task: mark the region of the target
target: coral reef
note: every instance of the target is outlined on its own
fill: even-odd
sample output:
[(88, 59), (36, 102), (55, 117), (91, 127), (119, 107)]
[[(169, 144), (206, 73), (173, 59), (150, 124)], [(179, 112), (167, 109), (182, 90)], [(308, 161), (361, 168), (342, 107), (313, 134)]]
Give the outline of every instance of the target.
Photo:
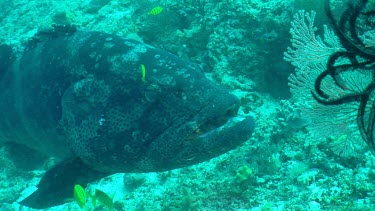
[[(45, 28), (52, 24), (75, 24), (88, 29), (106, 32), (140, 40), (157, 47), (165, 49), (197, 63), (202, 66), (207, 76), (228, 88), (241, 99), (240, 115), (254, 115), (257, 119), (257, 128), (250, 140), (237, 149), (204, 163), (172, 171), (146, 174), (115, 174), (89, 185), (87, 191), (92, 192), (97, 188), (114, 195), (114, 205), (117, 210), (298, 210), (375, 210), (375, 195), (374, 190), (375, 172), (375, 157), (365, 149), (348, 157), (339, 156), (332, 147), (332, 143), (341, 143), (346, 137), (343, 131), (327, 135), (316, 122), (311, 123), (311, 118), (306, 111), (308, 107), (305, 92), (291, 88), (294, 98), (284, 99), (290, 96), (287, 78), (294, 69), (287, 63), (282, 61), (282, 53), (290, 45), (289, 36), (290, 23), (298, 9), (317, 10), (317, 27), (326, 22), (321, 4), (315, 4), (316, 1), (258, 0), (251, 1), (245, 0), (180, 0), (172, 1), (142, 0), (138, 1), (120, 0), (62, 1), (42, 1), (8, 0), (0, 3), (3, 9), (0, 13), (0, 43), (7, 43), (20, 46), (36, 33), (37, 28)], [(45, 164), (33, 170), (24, 170), (16, 167), (10, 158), (13, 156), (0, 140), (0, 210), (33, 210), (17, 204), (34, 189), (43, 172), (57, 161), (53, 160), (45, 160)], [(61, 206), (48, 209), (48, 211), (67, 210), (79, 210), (78, 204), (72, 202)], [(373, 32), (366, 32), (362, 39), (370, 46), (374, 45)], [(157, 6), (163, 7), (163, 11), (157, 15), (148, 15), (149, 11)], [(335, 38), (328, 26), (324, 30), (329, 38)], [(109, 112), (118, 118), (126, 118), (119, 115), (117, 109)], [(128, 55), (130, 60), (137, 60), (133, 55)], [(118, 125), (118, 127), (128, 127), (128, 125)]]

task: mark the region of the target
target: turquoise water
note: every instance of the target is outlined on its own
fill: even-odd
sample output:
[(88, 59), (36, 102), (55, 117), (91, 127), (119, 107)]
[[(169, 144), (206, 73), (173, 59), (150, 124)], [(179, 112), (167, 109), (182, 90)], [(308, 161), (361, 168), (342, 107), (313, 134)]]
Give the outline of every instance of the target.
[[(170, 52), (187, 61), (197, 64), (192, 66), (210, 80), (229, 91), (239, 99), (237, 117), (255, 118), (256, 126), (251, 138), (231, 149), (219, 147), (203, 151), (204, 156), (221, 150), (220, 155), (207, 161), (181, 168), (149, 173), (122, 173), (126, 170), (118, 170), (105, 177), (98, 174), (85, 188), (86, 195), (94, 195), (97, 188), (112, 198), (114, 210), (337, 210), (375, 210), (374, 188), (375, 160), (371, 147), (372, 140), (370, 136), (371, 108), (374, 98), (371, 86), (374, 82), (372, 49), (375, 45), (372, 16), (361, 15), (357, 24), (358, 40), (354, 39), (353, 43), (366, 53), (359, 54), (354, 47), (342, 41), (332, 25), (324, 9), (324, 1), (282, 0), (223, 0), (183, 0), (171, 1), (141, 0), (33, 1), (5, 0), (0, 2), (0, 42), (12, 47), (13, 57), (5, 57), (5, 50), (1, 49), (0, 59), (2, 68), (0, 85), (3, 90), (3, 120), (10, 120), (0, 126), (8, 130), (0, 132), (0, 210), (110, 210), (107, 206), (98, 202), (94, 205), (94, 197), (88, 197), (84, 208), (80, 208), (74, 197), (73, 187), (67, 187), (69, 197), (65, 197), (60, 205), (42, 209), (30, 208), (19, 203), (37, 189), (37, 185), (45, 173), (63, 160), (70, 159), (74, 155), (86, 156), (87, 145), (80, 148), (64, 139), (71, 139), (80, 130), (67, 129), (66, 125), (78, 123), (68, 118), (61, 118), (61, 114), (83, 115), (90, 106), (84, 103), (62, 100), (62, 104), (46, 104), (51, 110), (38, 107), (24, 98), (35, 89), (45, 93), (59, 93), (58, 97), (70, 100), (72, 89), (60, 90), (49, 87), (30, 86), (32, 89), (13, 89), (12, 71), (36, 71), (24, 77), (39, 78), (38, 64), (24, 64), (18, 60), (26, 52), (39, 44), (57, 38), (49, 34), (46, 39), (35, 40), (35, 34), (50, 30), (52, 25), (78, 25), (78, 31), (101, 32), (147, 44), (148, 53), (150, 46)], [(334, 105), (324, 105), (316, 101), (310, 93), (316, 89), (315, 81), (327, 68), (327, 61), (335, 52), (349, 52), (354, 53), (335, 60), (335, 65), (344, 65), (336, 78), (328, 77), (321, 82), (321, 90), (330, 96), (328, 100), (339, 101)], [(168, 77), (160, 78), (152, 76), (157, 72), (144, 60), (129, 56), (128, 61), (137, 65), (134, 83), (153, 91), (168, 81)], [(92, 82), (96, 76), (79, 72), (79, 70), (64, 70), (76, 74), (68, 81), (85, 78), (74, 87), (74, 94), (78, 94), (78, 85), (94, 84), (101, 88), (96, 90), (83, 90), (81, 95), (100, 93), (107, 96), (104, 85)], [(194, 132), (181, 147), (190, 147), (197, 136), (204, 138), (221, 130), (205, 133), (222, 122), (219, 118), (204, 127), (196, 126)], [(95, 165), (96, 170), (117, 168), (119, 164), (111, 161), (113, 154), (102, 154)], [(97, 134), (101, 127), (111, 124), (110, 112), (95, 114), (96, 127), (87, 127)], [(346, 7), (345, 1), (330, 1), (334, 17), (338, 21)], [(216, 138), (226, 143), (245, 137), (230, 130), (232, 134), (224, 133)], [(43, 125), (44, 132), (51, 128), (63, 128), (64, 136), (60, 137), (38, 132), (38, 125)], [(13, 112), (21, 107), (20, 102), (34, 108), (23, 112), (21, 116), (14, 116)], [(146, 113), (135, 106), (124, 109), (130, 112), (145, 114), (151, 121), (153, 113)], [(361, 10), (367, 12), (374, 10), (374, 2), (359, 1), (365, 5)], [(358, 108), (363, 108), (364, 129), (358, 125)], [(9, 106), (5, 102), (14, 90), (22, 100), (9, 101)], [(352, 25), (348, 23), (340, 29), (350, 40), (354, 36), (347, 33)], [(148, 102), (154, 102), (155, 96), (146, 91), (142, 97)], [(144, 140), (135, 130), (127, 135), (135, 140)], [(48, 203), (55, 199), (42, 194), (37, 200)], [(181, 93), (179, 99), (190, 99), (192, 105), (201, 102)], [(141, 130), (157, 127), (150, 122), (143, 122)], [(58, 84), (61, 78), (59, 74), (52, 79), (48, 77), (50, 84)], [(170, 113), (162, 111), (163, 107), (155, 111), (167, 119)], [(360, 63), (371, 61), (365, 66), (353, 66), (354, 60)], [(8, 61), (16, 66), (20, 63), (22, 68), (8, 67)], [(157, 86), (146, 86), (152, 80), (157, 80)], [(196, 160), (196, 156), (186, 157), (186, 162)], [(40, 58), (52, 58), (51, 51)], [(55, 111), (48, 120), (44, 121), (50, 111)], [(186, 107), (178, 107), (173, 112), (183, 111)], [(80, 46), (78, 37), (72, 45)], [(20, 121), (19, 117), (36, 117)], [(126, 117), (124, 122), (130, 121), (134, 116)], [(121, 112), (112, 115), (121, 119)], [(212, 101), (205, 101), (207, 105), (213, 105)], [(253, 131), (249, 125), (248, 136)], [(115, 83), (118, 78), (109, 78)], [(170, 93), (163, 90), (156, 93)], [(179, 72), (171, 70), (171, 75)], [(72, 169), (74, 174), (80, 169)], [(183, 115), (179, 120), (184, 123)], [(231, 108), (228, 113), (236, 111)]]

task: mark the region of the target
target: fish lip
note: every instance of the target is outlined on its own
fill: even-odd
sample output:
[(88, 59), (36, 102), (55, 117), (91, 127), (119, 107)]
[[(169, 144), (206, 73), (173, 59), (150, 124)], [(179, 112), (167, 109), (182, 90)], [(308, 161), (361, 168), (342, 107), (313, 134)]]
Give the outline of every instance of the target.
[(231, 104), (233, 105), (228, 106), (226, 110), (221, 114), (214, 117), (205, 119), (206, 120), (202, 123), (197, 125), (195, 121), (193, 124), (194, 126), (192, 131), (187, 138), (188, 139), (202, 138), (203, 137), (210, 133), (214, 133), (215, 131), (219, 131), (225, 128), (232, 126), (234, 122), (238, 122), (239, 121), (239, 117), (237, 115), (239, 108), (238, 104)]
[(225, 124), (221, 125), (221, 126), (214, 129), (206, 132), (206, 133), (201, 135), (200, 137), (199, 135), (200, 138), (209, 134), (215, 132), (226, 129), (227, 128), (228, 128), (232, 127), (238, 123), (243, 122), (241, 121), (245, 120), (245, 117), (238, 116), (234, 116), (236, 117), (229, 118)]
[(206, 138), (210, 136), (216, 134), (214, 133), (219, 133), (225, 130), (235, 126), (237, 124), (239, 124), (247, 118), (245, 117), (239, 116), (235, 116), (227, 119), (227, 121), (223, 124), (219, 125), (216, 127), (211, 128), (208, 130), (204, 130), (204, 132), (201, 128), (205, 125), (196, 128), (190, 135), (187, 139), (191, 140), (192, 139), (201, 139)]

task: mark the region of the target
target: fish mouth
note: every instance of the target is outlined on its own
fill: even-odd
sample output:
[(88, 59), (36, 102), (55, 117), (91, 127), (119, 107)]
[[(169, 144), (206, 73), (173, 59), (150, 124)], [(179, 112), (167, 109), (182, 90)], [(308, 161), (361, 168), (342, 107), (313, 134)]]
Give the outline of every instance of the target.
[[(174, 155), (168, 162), (176, 168), (196, 164), (211, 159), (229, 151), (249, 140), (255, 128), (255, 121), (253, 117), (249, 116), (237, 116), (238, 106), (236, 105), (230, 107), (219, 115), (214, 116), (216, 117), (207, 118), (199, 125), (194, 122), (189, 122), (184, 125), (192, 129), (183, 140), (182, 144), (180, 148), (175, 148)], [(180, 160), (176, 159), (182, 157)]]
[(204, 137), (211, 133), (217, 132), (227, 127), (228, 127), (232, 126), (235, 122), (239, 122), (241, 118), (237, 117), (238, 109), (239, 111), (239, 106), (235, 104), (233, 104), (224, 112), (223, 113), (211, 118), (207, 118), (202, 124), (196, 125), (193, 129), (193, 130), (186, 139), (188, 140), (195, 139), (203, 138)]

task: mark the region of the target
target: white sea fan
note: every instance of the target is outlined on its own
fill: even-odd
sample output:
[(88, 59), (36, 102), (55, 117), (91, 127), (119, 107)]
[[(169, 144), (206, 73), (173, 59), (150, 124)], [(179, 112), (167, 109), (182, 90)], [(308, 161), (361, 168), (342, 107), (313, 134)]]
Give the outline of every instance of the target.
[[(292, 64), (296, 68), (295, 73), (290, 75), (289, 80), (289, 85), (293, 98), (300, 107), (301, 111), (301, 115), (310, 120), (309, 129), (317, 138), (331, 140), (332, 150), (336, 153), (342, 155), (354, 155), (356, 150), (363, 148), (364, 144), (356, 122), (359, 105), (359, 102), (354, 102), (337, 105), (323, 105), (318, 103), (311, 94), (314, 89), (314, 84), (316, 79), (326, 68), (327, 62), (330, 56), (335, 52), (344, 51), (336, 35), (326, 26), (324, 26), (324, 38), (323, 40), (314, 33), (318, 30), (314, 26), (315, 12), (307, 13), (301, 9), (295, 16), (291, 24), (292, 46), (288, 48), (284, 55), (284, 59)], [(333, 99), (342, 97), (349, 94), (360, 93), (370, 84), (373, 77), (373, 72), (362, 70), (354, 70), (344, 71), (338, 75), (343, 81), (345, 89), (337, 85), (331, 77), (326, 77), (321, 84), (321, 89)], [(342, 59), (336, 62), (342, 64), (349, 64), (349, 60)]]

